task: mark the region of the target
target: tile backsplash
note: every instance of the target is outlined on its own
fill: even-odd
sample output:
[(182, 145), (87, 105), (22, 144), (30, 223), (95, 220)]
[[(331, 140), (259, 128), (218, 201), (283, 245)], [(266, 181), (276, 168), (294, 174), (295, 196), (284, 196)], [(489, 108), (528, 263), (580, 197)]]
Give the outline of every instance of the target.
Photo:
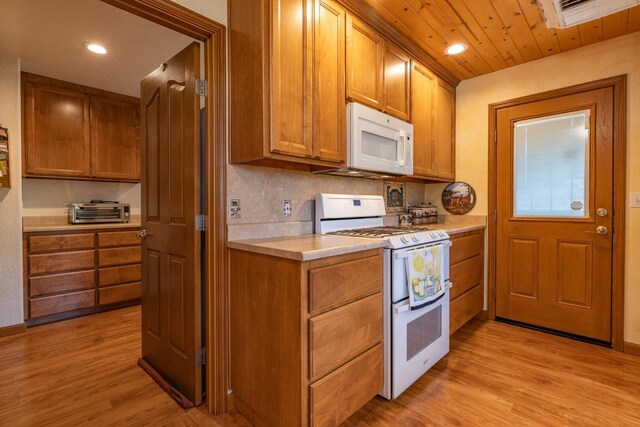
[[(231, 218), (227, 206), (228, 230), (229, 240), (313, 233), (315, 195), (319, 193), (372, 194), (383, 194), (383, 181), (320, 175), (302, 171), (294, 171), (272, 168), (249, 166), (230, 165), (227, 170), (227, 205), (230, 199), (239, 199), (241, 208), (240, 218)], [(424, 185), (419, 183), (406, 183), (407, 199), (412, 205), (424, 202)], [(291, 200), (291, 216), (285, 216), (283, 212), (284, 200)]]

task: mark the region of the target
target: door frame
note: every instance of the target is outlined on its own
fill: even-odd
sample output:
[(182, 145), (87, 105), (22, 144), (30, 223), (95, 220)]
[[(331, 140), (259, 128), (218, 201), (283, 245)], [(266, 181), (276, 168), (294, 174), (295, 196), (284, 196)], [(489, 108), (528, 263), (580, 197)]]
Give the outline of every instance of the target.
[(228, 410), (227, 392), (228, 388), (228, 324), (227, 319), (228, 293), (227, 289), (226, 222), (225, 208), (226, 190), (226, 27), (189, 9), (167, 0), (101, 0), (111, 5), (200, 41), (204, 43), (204, 59), (205, 77), (207, 81), (206, 114), (205, 167), (205, 211), (208, 216), (208, 225), (204, 235), (206, 250), (204, 257), (206, 291), (204, 296), (206, 333), (205, 339), (206, 357), (206, 404), (210, 413), (221, 414)]
[(614, 164), (613, 189), (613, 210), (612, 279), (612, 317), (611, 321), (612, 333), (612, 348), (618, 351), (624, 351), (624, 275), (625, 255), (626, 161), (626, 74), (513, 99), (489, 105), (489, 136), (488, 211), (488, 261), (487, 314), (489, 319), (495, 319), (496, 277), (497, 199), (497, 114), (500, 109), (526, 104), (608, 87), (613, 88), (614, 97), (613, 118), (613, 160)]

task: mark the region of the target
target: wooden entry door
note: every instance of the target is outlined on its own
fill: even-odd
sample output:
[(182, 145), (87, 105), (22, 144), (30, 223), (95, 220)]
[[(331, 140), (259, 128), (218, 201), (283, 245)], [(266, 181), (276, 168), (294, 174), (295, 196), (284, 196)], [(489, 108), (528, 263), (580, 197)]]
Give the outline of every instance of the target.
[(193, 43), (154, 71), (141, 82), (142, 198), (142, 226), (147, 234), (142, 247), (142, 359), (194, 405), (202, 402), (202, 367), (198, 360), (198, 352), (201, 348), (201, 260), (200, 232), (196, 231), (195, 218), (200, 211), (200, 99), (195, 93), (195, 79), (199, 78), (200, 56), (198, 43)]
[(611, 343), (613, 176), (613, 89), (609, 87), (500, 109), (497, 113), (497, 161), (496, 316), (502, 318), (573, 334), (604, 342)]

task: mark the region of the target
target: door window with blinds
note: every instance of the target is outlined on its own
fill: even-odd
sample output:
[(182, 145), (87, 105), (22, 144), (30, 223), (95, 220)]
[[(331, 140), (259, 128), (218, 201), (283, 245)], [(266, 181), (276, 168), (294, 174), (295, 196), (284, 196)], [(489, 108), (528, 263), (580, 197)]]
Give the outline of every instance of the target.
[(518, 217), (546, 217), (585, 218), (589, 217), (589, 212), (590, 110), (582, 110), (514, 122), (513, 155), (513, 169), (514, 191), (513, 216)]

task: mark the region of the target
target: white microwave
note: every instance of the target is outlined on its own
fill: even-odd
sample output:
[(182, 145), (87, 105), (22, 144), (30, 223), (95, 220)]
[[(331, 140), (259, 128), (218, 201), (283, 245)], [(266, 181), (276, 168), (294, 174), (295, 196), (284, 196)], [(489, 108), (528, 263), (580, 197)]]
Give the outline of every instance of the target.
[(413, 125), (376, 110), (357, 103), (348, 103), (347, 108), (347, 163), (346, 168), (317, 172), (327, 174), (371, 178), (379, 178), (409, 175), (413, 175)]

